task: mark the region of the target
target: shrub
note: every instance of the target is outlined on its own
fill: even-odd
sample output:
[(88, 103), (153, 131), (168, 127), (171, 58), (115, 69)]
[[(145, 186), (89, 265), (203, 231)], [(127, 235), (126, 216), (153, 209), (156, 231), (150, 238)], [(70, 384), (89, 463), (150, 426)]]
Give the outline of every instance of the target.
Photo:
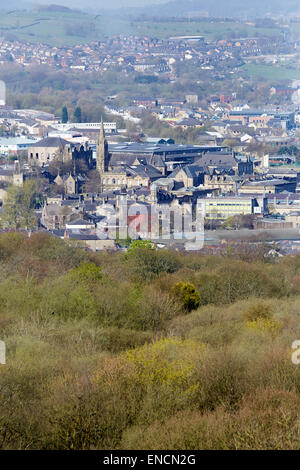
[(270, 304), (260, 302), (250, 306), (243, 314), (244, 319), (249, 322), (256, 321), (259, 319), (270, 320), (272, 317), (272, 309)]
[(63, 240), (53, 237), (46, 233), (38, 233), (32, 235), (25, 243), (24, 249), (32, 254), (33, 254), (43, 261), (54, 261), (58, 267), (63, 266), (63, 269), (66, 270), (79, 265), (88, 259), (87, 253), (83, 250), (79, 249), (79, 245), (72, 240), (67, 243)]
[(300, 257), (277, 258), (276, 264), (253, 261), (245, 262), (237, 259), (236, 253), (229, 257), (162, 251), (136, 246), (125, 259), (120, 253), (91, 253), (72, 244), (42, 233), (26, 238), (17, 233), (0, 234), (0, 328), (7, 352), (7, 364), (0, 368), (0, 449), (116, 449), (139, 448), (152, 449), (295, 449), (299, 447), (298, 419), (300, 384), (300, 369), (291, 362), (291, 346), (298, 328), (299, 298), (295, 284), (300, 273)]
[(70, 318), (78, 319), (86, 316), (91, 318), (96, 316), (96, 305), (94, 297), (86, 284), (82, 283), (78, 284), (73, 282), (72, 279), (67, 276), (53, 281), (45, 290), (43, 293), (43, 298), (41, 304), (41, 308), (50, 314), (59, 316), (65, 319)]
[(127, 255), (128, 258), (128, 254), (132, 253), (136, 250), (140, 248), (142, 248), (150, 250), (155, 250), (155, 246), (154, 243), (148, 240), (136, 240), (132, 242), (131, 241), (130, 247), (128, 248)]
[(278, 321), (274, 320), (270, 318), (262, 318), (260, 317), (255, 320), (249, 321), (247, 322), (247, 326), (252, 329), (259, 332), (263, 332), (269, 333), (272, 337), (276, 337), (282, 327), (282, 324)]
[(79, 267), (75, 268), (72, 269), (69, 273), (70, 277), (75, 281), (88, 283), (92, 283), (96, 281), (101, 280), (102, 276), (101, 272), (102, 268), (95, 265), (97, 264), (90, 262), (91, 263), (85, 262), (83, 262)]
[(151, 383), (160, 385), (165, 384), (175, 388), (179, 388), (188, 386), (188, 379), (192, 374), (194, 369), (193, 358), (198, 353), (203, 351), (203, 345), (194, 343), (188, 340), (181, 340), (173, 338), (165, 338), (139, 348), (126, 352), (124, 358), (132, 364), (140, 381), (146, 385)]
[(199, 450), (285, 450), (298, 449), (299, 422), (298, 413), (300, 402), (297, 394), (280, 390), (267, 389), (258, 389), (257, 393), (246, 396), (237, 412), (232, 413), (227, 411), (221, 406), (211, 413), (204, 414), (196, 410), (187, 410), (178, 412), (163, 420), (157, 420), (147, 426), (135, 426), (127, 430), (123, 435), (122, 448), (133, 449), (162, 450), (166, 449)]
[(113, 327), (103, 329), (101, 332), (100, 331), (103, 346), (109, 351), (116, 353), (123, 352), (123, 351), (138, 347), (150, 342), (153, 340), (153, 333), (144, 331), (140, 331), (130, 330), (123, 328)]
[(128, 254), (126, 256), (127, 263), (130, 275), (140, 281), (147, 281), (152, 280), (157, 277), (161, 273), (175, 273), (181, 266), (181, 262), (174, 253), (167, 251), (158, 252), (150, 248), (138, 247)]
[(246, 299), (254, 296), (259, 297), (272, 297), (279, 298), (290, 294), (291, 286), (281, 269), (277, 266), (257, 265), (254, 263), (248, 263), (240, 261), (228, 260), (224, 260), (224, 265), (218, 267), (213, 271), (206, 270), (195, 275), (194, 281), (195, 285), (199, 292), (201, 301), (201, 305), (212, 303), (217, 304), (227, 304), (235, 302), (240, 299)]
[(25, 238), (23, 234), (16, 232), (9, 232), (1, 234), (0, 239), (0, 258), (2, 259), (6, 259), (15, 254), (22, 246), (24, 242)]
[(196, 290), (194, 285), (190, 283), (178, 282), (173, 285), (171, 289), (171, 294), (175, 296), (180, 302), (185, 310), (189, 312), (193, 310), (197, 309), (200, 304), (200, 298), (199, 294)]
[(145, 287), (139, 309), (136, 315), (135, 326), (139, 329), (152, 329), (157, 330), (163, 327), (166, 321), (170, 320), (181, 313), (181, 308), (180, 306), (173, 297), (157, 289), (154, 286), (150, 285)]

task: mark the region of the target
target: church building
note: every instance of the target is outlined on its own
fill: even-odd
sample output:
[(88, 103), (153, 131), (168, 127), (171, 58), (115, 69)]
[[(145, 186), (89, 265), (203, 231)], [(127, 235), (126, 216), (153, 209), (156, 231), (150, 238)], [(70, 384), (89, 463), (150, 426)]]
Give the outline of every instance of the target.
[(152, 182), (161, 177), (162, 173), (159, 169), (152, 165), (147, 164), (143, 158), (136, 157), (134, 161), (129, 165), (124, 162), (112, 166), (112, 156), (109, 152), (108, 145), (105, 135), (103, 122), (101, 119), (101, 125), (99, 137), (97, 141), (96, 162), (96, 167), (100, 176), (100, 191), (114, 190), (131, 187), (143, 187), (148, 188)]

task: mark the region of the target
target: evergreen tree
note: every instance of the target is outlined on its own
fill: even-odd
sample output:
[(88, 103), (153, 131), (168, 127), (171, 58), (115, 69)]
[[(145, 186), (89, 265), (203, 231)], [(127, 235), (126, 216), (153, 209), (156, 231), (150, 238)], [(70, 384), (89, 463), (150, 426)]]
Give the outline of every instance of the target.
[(79, 106), (77, 107), (76, 108), (74, 112), (74, 121), (78, 123), (81, 123), (82, 121), (82, 112), (80, 107)]
[(69, 118), (68, 117), (68, 111), (66, 106), (65, 105), (62, 109), (62, 123), (67, 123)]

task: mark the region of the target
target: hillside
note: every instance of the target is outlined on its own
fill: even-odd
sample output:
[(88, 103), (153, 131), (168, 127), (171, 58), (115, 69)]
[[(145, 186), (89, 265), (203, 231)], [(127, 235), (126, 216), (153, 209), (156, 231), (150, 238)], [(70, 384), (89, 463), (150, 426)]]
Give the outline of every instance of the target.
[(135, 9), (130, 9), (130, 13), (141, 13), (149, 15), (178, 16), (182, 17), (195, 16), (207, 16), (219, 18), (229, 17), (234, 18), (258, 18), (268, 16), (283, 15), (289, 15), (296, 12), (300, 13), (300, 8), (298, 0), (288, 0), (284, 3), (280, 0), (270, 0), (266, 3), (259, 0), (254, 0), (251, 2), (236, 0), (211, 0), (208, 2), (205, 0), (186, 0), (183, 2), (180, 0), (162, 1), (160, 5), (152, 4)]
[(34, 234), (29, 238), (14, 232), (0, 235), (0, 339), (6, 343), (6, 365), (0, 365), (0, 449), (7, 449), (241, 449), (299, 449), (300, 367), (292, 363), (292, 342), (299, 338), (300, 272), (300, 256), (267, 261), (262, 250), (239, 247), (230, 251), (223, 257), (162, 251), (136, 246), (125, 254), (100, 253), (94, 254), (44, 234)]
[[(57, 0), (52, 2), (47, 0), (39, 0), (38, 4), (48, 10), (53, 8), (53, 5), (84, 10), (88, 12), (103, 13), (111, 11), (113, 15), (118, 11), (123, 15), (130, 14), (136, 15), (141, 13), (149, 15), (179, 16), (183, 17), (204, 15), (215, 17), (229, 17), (256, 18), (283, 14), (288, 15), (295, 13), (299, 13), (300, 9), (298, 0), (286, 0), (284, 3), (280, 0), (268, 0), (268, 2), (262, 2), (259, 0), (254, 0), (250, 2), (235, 0), (211, 0), (208, 2), (204, 0), (186, 0), (183, 2), (180, 0), (111, 0), (109, 3), (104, 0), (86, 0), (83, 4), (82, 0)], [(0, 0), (0, 9), (6, 10), (21, 9), (29, 9), (35, 6), (36, 2), (29, 0), (12, 0), (7, 7), (5, 0)]]
[(260, 34), (272, 36), (280, 34), (280, 27), (262, 27), (249, 24), (236, 23), (232, 21), (226, 22), (197, 21), (193, 22), (185, 21), (156, 20), (138, 17), (134, 19), (121, 15), (106, 16), (102, 15), (93, 15), (79, 11), (69, 10), (57, 11), (52, 8), (37, 10), (3, 12), (0, 16), (0, 36), (10, 40), (17, 40), (35, 43), (42, 43), (59, 46), (80, 44), (98, 40), (120, 34), (127, 35), (147, 35), (152, 37), (165, 38), (176, 35), (200, 34), (209, 39), (213, 39), (217, 37), (227, 37), (232, 32), (236, 35), (246, 35), (253, 36)]

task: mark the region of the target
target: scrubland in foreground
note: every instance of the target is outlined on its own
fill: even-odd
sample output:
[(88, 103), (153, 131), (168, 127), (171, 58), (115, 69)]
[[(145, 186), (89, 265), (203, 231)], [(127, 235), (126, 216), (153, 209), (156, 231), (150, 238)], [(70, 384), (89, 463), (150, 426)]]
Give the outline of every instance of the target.
[(126, 254), (110, 253), (93, 254), (41, 233), (26, 238), (18, 233), (7, 233), (0, 236), (0, 339), (6, 342), (8, 364), (0, 366), (0, 449), (299, 449), (300, 367), (291, 362), (291, 343), (300, 338), (300, 256), (268, 260), (259, 251), (253, 252), (229, 250), (227, 255), (216, 257), (199, 254), (182, 254), (136, 247)]

